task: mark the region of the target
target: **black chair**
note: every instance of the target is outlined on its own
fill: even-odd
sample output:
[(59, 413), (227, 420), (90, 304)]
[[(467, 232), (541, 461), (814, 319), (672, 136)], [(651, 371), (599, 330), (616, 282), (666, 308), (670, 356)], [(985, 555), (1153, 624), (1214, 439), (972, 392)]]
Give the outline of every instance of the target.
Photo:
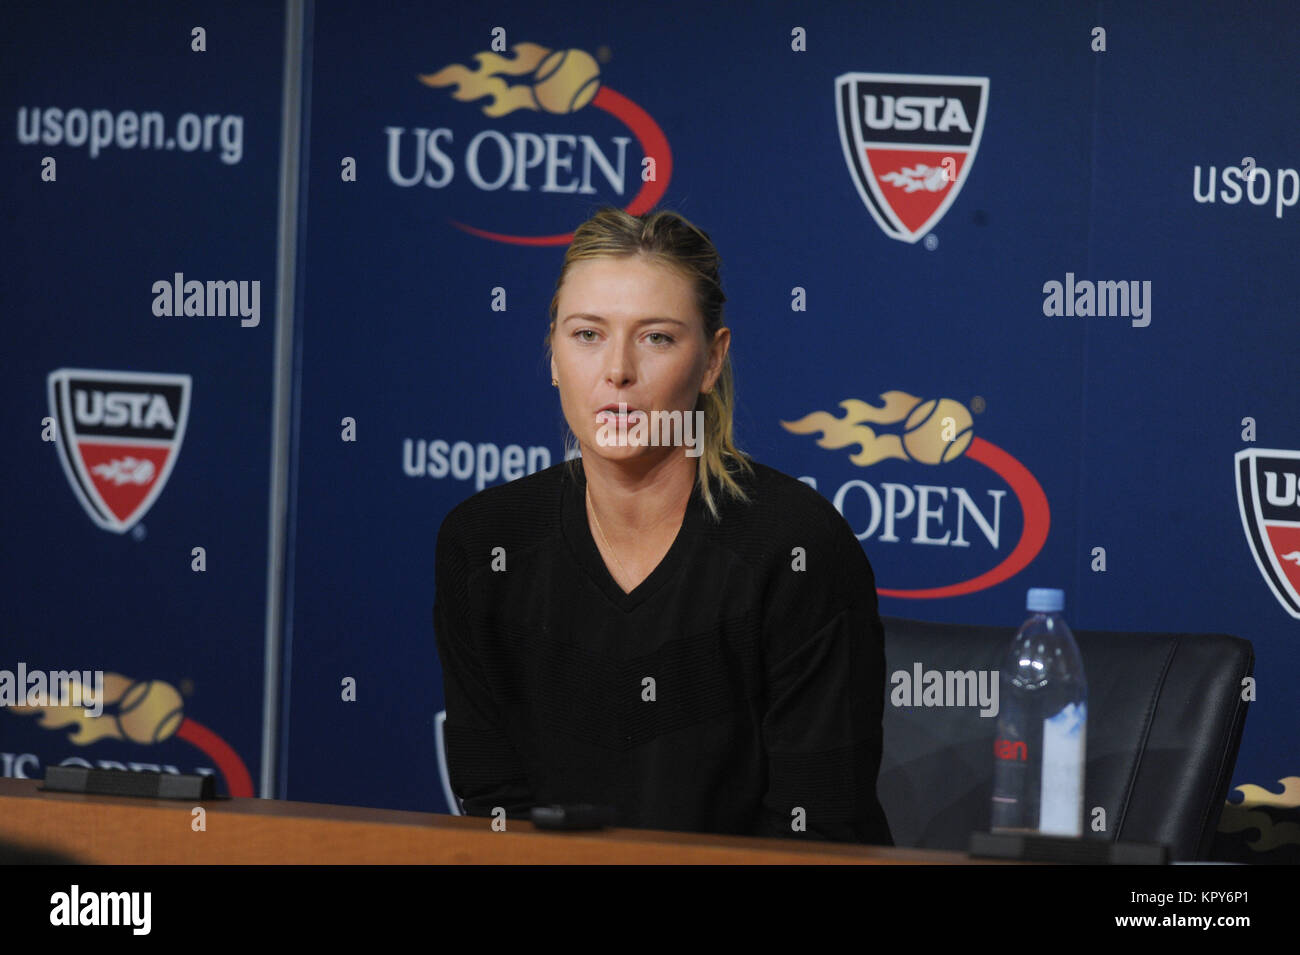
[[(1085, 784), (1085, 837), (1166, 845), (1172, 860), (1207, 860), (1232, 775), (1245, 722), (1242, 679), (1253, 674), (1254, 656), (1250, 642), (1230, 635), (1075, 631), (1088, 685), (1087, 765)], [(897, 846), (966, 851), (972, 831), (989, 831), (996, 717), (980, 717), (978, 707), (897, 707), (891, 703), (892, 682), (885, 699), (884, 744), (878, 789)], [(1016, 628), (952, 625), (883, 616), (888, 675), (922, 664), (925, 670), (998, 671)], [(1105, 832), (1090, 831), (1094, 806), (1105, 809)]]

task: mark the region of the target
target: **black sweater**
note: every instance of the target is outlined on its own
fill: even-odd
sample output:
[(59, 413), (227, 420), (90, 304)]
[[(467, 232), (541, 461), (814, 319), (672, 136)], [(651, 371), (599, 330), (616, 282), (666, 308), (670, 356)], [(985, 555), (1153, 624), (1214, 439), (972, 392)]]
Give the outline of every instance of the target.
[(715, 525), (696, 486), (682, 528), (663, 561), (628, 595), (608, 572), (587, 524), (582, 463), (574, 460), (574, 478), (564, 463), (474, 495), (453, 508), (440, 527), (436, 550), (434, 623), (446, 697), (445, 747), (451, 786), (469, 815), (490, 815), (496, 806), (519, 818), (534, 804), (585, 802), (613, 805), (623, 826), (643, 828), (893, 844), (875, 789), (881, 753), (885, 666), (873, 571), (849, 525), (828, 501), (810, 486), (754, 461), (755, 476), (737, 475), (752, 500), (748, 504), (715, 494), (722, 520)]

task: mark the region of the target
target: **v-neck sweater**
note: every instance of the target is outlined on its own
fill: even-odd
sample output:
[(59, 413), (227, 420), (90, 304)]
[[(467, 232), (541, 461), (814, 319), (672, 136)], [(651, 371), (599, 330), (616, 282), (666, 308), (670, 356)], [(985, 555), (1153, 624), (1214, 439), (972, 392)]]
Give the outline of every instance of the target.
[(478, 493), (452, 508), (440, 527), (436, 546), (433, 620), (446, 702), (444, 741), (450, 784), (465, 814), (487, 816), (500, 806), (510, 818), (527, 818), (530, 806), (557, 803), (591, 803), (612, 806), (622, 827), (893, 844), (876, 792), (886, 685), (883, 635), (872, 568), (851, 528), (830, 502), (806, 484), (750, 458), (754, 474), (735, 473), (749, 502), (714, 493), (721, 520), (714, 522), (696, 484), (678, 534), (661, 562), (631, 593), (624, 593), (604, 563), (588, 523), (582, 462), (563, 463)]

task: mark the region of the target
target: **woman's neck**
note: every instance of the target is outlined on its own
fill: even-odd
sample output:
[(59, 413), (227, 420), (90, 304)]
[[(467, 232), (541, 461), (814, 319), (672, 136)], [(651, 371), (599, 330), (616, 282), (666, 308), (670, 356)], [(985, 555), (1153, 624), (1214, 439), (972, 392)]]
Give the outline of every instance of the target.
[(585, 456), (582, 461), (589, 496), (604, 534), (612, 541), (620, 540), (633, 542), (642, 537), (652, 537), (670, 527), (674, 536), (680, 527), (697, 479), (698, 459), (683, 454), (680, 449), (674, 449), (658, 461), (636, 469), (602, 459), (592, 460)]

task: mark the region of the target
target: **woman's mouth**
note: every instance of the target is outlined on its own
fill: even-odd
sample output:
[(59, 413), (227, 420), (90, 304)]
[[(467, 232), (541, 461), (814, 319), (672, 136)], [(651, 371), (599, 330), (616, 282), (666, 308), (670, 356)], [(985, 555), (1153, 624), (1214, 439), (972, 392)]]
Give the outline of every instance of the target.
[(605, 408), (595, 414), (597, 422), (618, 426), (620, 423), (631, 426), (645, 417), (645, 412), (639, 409), (625, 409), (624, 414), (615, 408)]

